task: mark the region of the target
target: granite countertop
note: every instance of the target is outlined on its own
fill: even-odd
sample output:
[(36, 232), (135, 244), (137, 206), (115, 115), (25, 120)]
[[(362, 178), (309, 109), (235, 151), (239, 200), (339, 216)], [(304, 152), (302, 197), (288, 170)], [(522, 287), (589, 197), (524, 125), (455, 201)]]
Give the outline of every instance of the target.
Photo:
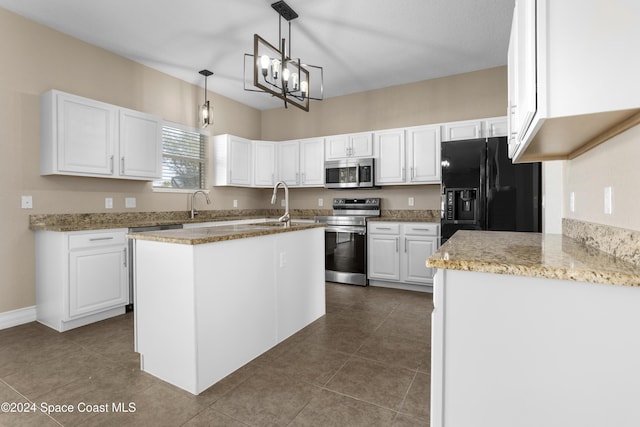
[[(154, 226), (180, 224), (193, 224), (211, 222), (242, 220), (255, 220), (267, 218), (279, 218), (283, 212), (276, 210), (222, 210), (218, 211), (200, 211), (196, 218), (191, 219), (187, 211), (150, 212), (92, 213), (66, 214), (43, 214), (30, 216), (30, 230), (35, 231), (45, 231), (64, 232)], [(315, 211), (292, 210), (291, 215), (294, 220), (314, 219)]]
[(246, 224), (228, 225), (182, 229), (154, 231), (127, 234), (127, 237), (139, 240), (146, 240), (179, 244), (193, 245), (248, 238), (287, 232), (299, 231), (314, 228), (320, 228), (325, 226), (325, 224), (319, 224), (297, 223), (294, 221), (291, 226), (286, 228), (281, 223), (266, 223)]
[(486, 231), (459, 231), (426, 261), (428, 267), (447, 269), (565, 280), (632, 286), (640, 286), (640, 266), (631, 263), (581, 243), (569, 237), (558, 234), (550, 234)]

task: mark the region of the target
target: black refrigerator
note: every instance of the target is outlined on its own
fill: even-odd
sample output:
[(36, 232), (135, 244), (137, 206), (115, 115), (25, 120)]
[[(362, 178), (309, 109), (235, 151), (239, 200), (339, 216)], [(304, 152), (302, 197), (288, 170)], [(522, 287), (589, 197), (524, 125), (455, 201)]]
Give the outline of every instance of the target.
[(507, 137), (496, 137), (468, 140), (441, 142), (442, 200), (441, 227), (442, 243), (446, 242), (457, 230), (483, 230), (541, 232), (541, 163), (513, 164), (508, 157)]

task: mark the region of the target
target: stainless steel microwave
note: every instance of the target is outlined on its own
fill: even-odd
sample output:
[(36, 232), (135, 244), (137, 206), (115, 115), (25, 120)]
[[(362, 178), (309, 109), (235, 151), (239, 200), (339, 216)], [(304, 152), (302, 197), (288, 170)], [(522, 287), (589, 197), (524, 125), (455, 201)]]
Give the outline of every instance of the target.
[(330, 161), (325, 162), (325, 188), (337, 188), (341, 189), (350, 188), (371, 188), (375, 187), (374, 178), (374, 165), (375, 163), (374, 158), (363, 158), (359, 159), (349, 159)]

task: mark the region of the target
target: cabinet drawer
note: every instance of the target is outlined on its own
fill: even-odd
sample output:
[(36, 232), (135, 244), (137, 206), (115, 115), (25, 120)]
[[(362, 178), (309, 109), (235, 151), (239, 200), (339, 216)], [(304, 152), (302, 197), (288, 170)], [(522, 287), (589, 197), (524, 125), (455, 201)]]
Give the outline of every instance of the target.
[(403, 224), (403, 233), (407, 235), (413, 235), (436, 236), (439, 234), (439, 224), (435, 223), (409, 223), (407, 224)]
[(368, 233), (379, 234), (393, 234), (398, 235), (400, 232), (400, 224), (396, 223), (378, 222), (369, 222), (368, 225)]
[(126, 229), (121, 229), (117, 230), (112, 230), (100, 232), (94, 232), (69, 235), (69, 249), (71, 250), (81, 248), (86, 248), (111, 245), (124, 245), (126, 242)]

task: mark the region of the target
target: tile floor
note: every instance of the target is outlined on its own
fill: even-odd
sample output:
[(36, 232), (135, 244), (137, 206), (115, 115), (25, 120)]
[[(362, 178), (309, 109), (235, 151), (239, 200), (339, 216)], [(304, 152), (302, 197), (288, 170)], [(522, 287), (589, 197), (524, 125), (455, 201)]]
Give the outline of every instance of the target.
[[(133, 352), (133, 315), (128, 314), (63, 333), (56, 332), (35, 322), (0, 331), (0, 402), (10, 402), (37, 411), (24, 413), (0, 413), (0, 426), (226, 426), (429, 426), (430, 345), (430, 314), (432, 310), (431, 294), (370, 287), (366, 288), (326, 283), (327, 315), (230, 375), (197, 397), (138, 370), (138, 355)], [(128, 408), (131, 403), (131, 412), (115, 412), (114, 407)], [(71, 406), (74, 412), (64, 412), (65, 405)], [(41, 408), (53, 408), (48, 416)]]

